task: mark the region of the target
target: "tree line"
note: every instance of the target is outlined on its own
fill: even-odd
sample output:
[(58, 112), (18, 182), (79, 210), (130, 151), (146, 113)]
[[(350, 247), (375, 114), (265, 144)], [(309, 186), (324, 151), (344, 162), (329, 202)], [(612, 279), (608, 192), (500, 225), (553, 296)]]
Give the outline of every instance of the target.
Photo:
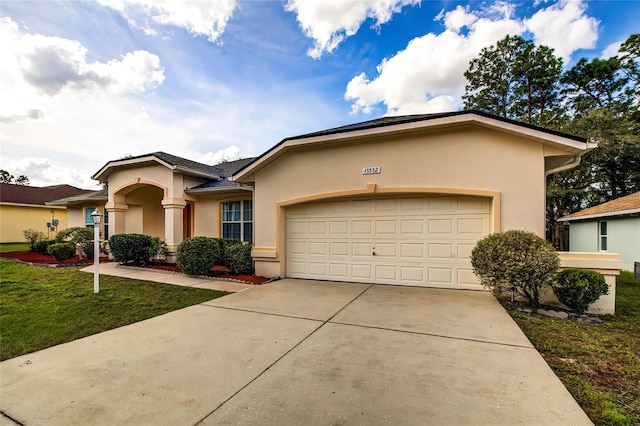
[(586, 138), (598, 144), (598, 148), (584, 155), (576, 168), (551, 175), (547, 179), (547, 227), (549, 239), (556, 245), (561, 245), (557, 219), (591, 206), (640, 191), (640, 34), (633, 34), (620, 46), (617, 55), (607, 58), (580, 59), (574, 66), (563, 72), (563, 61), (547, 46), (539, 46), (519, 36), (508, 36), (480, 52), (479, 56), (471, 61), (465, 75), (467, 82), (463, 98), (465, 110), (479, 110), (526, 123)]

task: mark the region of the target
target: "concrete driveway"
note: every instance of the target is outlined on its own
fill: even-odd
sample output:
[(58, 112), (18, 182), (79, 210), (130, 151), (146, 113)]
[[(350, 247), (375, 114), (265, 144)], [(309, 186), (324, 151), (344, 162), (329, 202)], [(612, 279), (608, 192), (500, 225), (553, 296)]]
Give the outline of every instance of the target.
[(11, 424), (11, 419), (27, 425), (116, 424), (182, 425), (259, 424), (298, 425), (379, 424), (496, 424), (592, 424), (587, 417), (509, 316), (489, 293), (392, 286), (338, 283), (285, 279), (127, 326), (0, 363), (2, 423)]

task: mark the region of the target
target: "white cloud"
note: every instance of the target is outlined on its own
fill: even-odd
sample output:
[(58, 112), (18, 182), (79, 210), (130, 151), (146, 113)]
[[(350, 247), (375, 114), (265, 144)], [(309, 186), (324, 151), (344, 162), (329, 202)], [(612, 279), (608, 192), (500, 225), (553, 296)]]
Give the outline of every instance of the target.
[(610, 44), (602, 51), (601, 56), (602, 59), (608, 59), (614, 56), (618, 56), (619, 50), (621, 46), (624, 42), (626, 40), (620, 40)]
[(365, 19), (370, 18), (374, 20), (374, 27), (378, 27), (389, 21), (394, 14), (399, 12), (404, 6), (420, 4), (420, 0), (361, 0), (357, 1), (331, 0), (316, 1), (312, 0), (289, 0), (285, 6), (285, 10), (296, 13), (298, 22), (305, 35), (314, 40), (314, 46), (306, 53), (314, 59), (320, 58), (324, 52), (332, 52), (344, 39), (357, 33)]
[[(196, 36), (206, 36), (210, 42), (216, 42), (223, 32), (236, 7), (236, 0), (192, 1), (158, 0), (97, 0), (102, 4), (120, 12), (129, 22), (133, 26), (140, 28), (148, 35), (156, 35), (157, 31), (149, 27), (149, 24), (145, 18), (150, 18), (155, 22), (162, 25), (173, 26), (185, 29), (189, 33)], [(143, 25), (137, 22), (142, 19)]]
[(567, 0), (563, 0), (537, 12), (529, 19), (524, 20), (525, 27), (533, 33), (535, 43), (539, 45), (545, 45), (555, 49), (556, 55), (562, 58), (565, 64), (569, 62), (571, 54), (578, 49), (594, 48), (598, 37), (598, 29), (599, 21), (595, 18), (586, 15), (586, 4), (581, 1)]
[(87, 176), (82, 175), (72, 168), (52, 164), (50, 159), (42, 157), (25, 157), (17, 161), (9, 162), (3, 165), (3, 169), (7, 170), (15, 176), (26, 175), (29, 179), (30, 185), (35, 186), (45, 186), (59, 184), (62, 182), (71, 182), (72, 185), (85, 189), (96, 189), (97, 182), (92, 180)]
[[(479, 54), (482, 48), (493, 45), (507, 35), (519, 35), (528, 30), (533, 33), (537, 43), (549, 43), (550, 47), (555, 47), (558, 55), (566, 56), (581, 48), (593, 45), (597, 36), (597, 21), (585, 15), (584, 5), (580, 2), (564, 1), (540, 10), (529, 19), (519, 19), (515, 16), (513, 4), (499, 1), (484, 9), (476, 10), (458, 5), (454, 10), (439, 13), (435, 20), (442, 21), (444, 29), (440, 34), (430, 33), (410, 41), (405, 49), (390, 58), (384, 59), (377, 67), (378, 76), (371, 79), (364, 72), (354, 77), (347, 85), (344, 96), (346, 100), (352, 101), (352, 111), (368, 114), (383, 105), (386, 115), (440, 112), (461, 109), (466, 80), (464, 74), (471, 60)], [(552, 38), (552, 31), (562, 24), (561, 37)], [(566, 44), (559, 43), (562, 37), (566, 38)], [(546, 19), (548, 26), (544, 25)]]
[[(486, 12), (489, 17), (482, 13), (470, 11), (468, 7), (459, 6), (452, 11), (439, 15), (445, 26), (445, 30), (439, 34), (430, 33), (411, 40), (406, 48), (378, 65), (378, 77), (370, 81), (364, 74), (357, 75), (348, 83), (345, 94), (345, 99), (353, 101), (352, 111), (370, 113), (380, 102), (386, 106), (386, 114), (405, 114), (450, 111), (461, 107), (461, 96), (464, 92), (465, 80), (463, 74), (472, 58), (476, 56), (483, 47), (493, 44), (508, 34), (517, 34), (523, 31), (521, 23), (511, 17), (511, 10), (508, 6), (500, 10), (492, 9)], [(464, 28), (469, 29), (466, 35), (460, 31)]]
[(205, 164), (214, 165), (224, 162), (237, 160), (240, 159), (240, 149), (234, 145), (219, 150), (215, 152), (208, 152), (199, 158), (197, 161)]

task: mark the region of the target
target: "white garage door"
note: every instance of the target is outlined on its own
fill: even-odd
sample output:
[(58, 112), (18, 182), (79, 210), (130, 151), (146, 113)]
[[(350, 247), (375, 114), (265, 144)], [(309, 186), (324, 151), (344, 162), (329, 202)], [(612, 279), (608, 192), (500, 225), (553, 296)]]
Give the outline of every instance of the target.
[(426, 197), (387, 198), (304, 204), (287, 208), (286, 277), (374, 283), (463, 288), (479, 288), (478, 282), (472, 271), (470, 255), (477, 240), (488, 234), (490, 229), (490, 199), (482, 197), (460, 196), (430, 196)]

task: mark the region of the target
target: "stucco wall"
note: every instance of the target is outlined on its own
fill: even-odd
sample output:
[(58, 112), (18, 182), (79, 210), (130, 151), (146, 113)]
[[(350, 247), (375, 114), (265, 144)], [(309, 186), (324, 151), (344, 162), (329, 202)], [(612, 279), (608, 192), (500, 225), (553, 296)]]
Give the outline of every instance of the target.
[(59, 219), (58, 231), (68, 228), (67, 210), (64, 207), (20, 205), (2, 203), (0, 206), (0, 243), (20, 242), (18, 243), (26, 242), (23, 234), (23, 230), (30, 229), (43, 232), (45, 237), (55, 238), (55, 232), (48, 231), (47, 226), (47, 222), (52, 222), (52, 219)]
[(136, 230), (131, 232), (137, 232), (152, 236), (164, 237), (165, 223), (165, 219), (164, 210), (161, 205), (163, 197), (163, 193), (162, 189), (152, 186), (144, 186), (129, 193), (126, 197), (126, 201), (129, 206), (127, 213), (127, 223), (134, 222)]
[[(420, 135), (391, 139), (379, 139), (357, 144), (326, 147), (288, 153), (255, 175), (256, 235), (255, 242), (256, 248), (274, 250), (284, 235), (284, 225), (282, 216), (276, 207), (279, 202), (312, 195), (362, 189), (374, 183), (378, 191), (393, 188), (430, 188), (462, 188), (470, 190), (499, 191), (501, 199), (501, 230), (525, 229), (544, 237), (545, 180), (544, 175), (544, 154), (542, 144), (484, 129), (468, 127), (449, 131), (435, 131)], [(362, 167), (381, 166), (381, 174), (362, 175)], [(260, 265), (274, 273), (274, 266)], [(277, 253), (281, 260), (284, 253)]]
[[(620, 254), (620, 258), (623, 262), (623, 269), (633, 271), (634, 260), (640, 262), (640, 217), (624, 217), (626, 218), (601, 219), (607, 221), (607, 252)], [(577, 252), (598, 251), (598, 243), (599, 237), (598, 220), (574, 222), (570, 223), (570, 251)]]

